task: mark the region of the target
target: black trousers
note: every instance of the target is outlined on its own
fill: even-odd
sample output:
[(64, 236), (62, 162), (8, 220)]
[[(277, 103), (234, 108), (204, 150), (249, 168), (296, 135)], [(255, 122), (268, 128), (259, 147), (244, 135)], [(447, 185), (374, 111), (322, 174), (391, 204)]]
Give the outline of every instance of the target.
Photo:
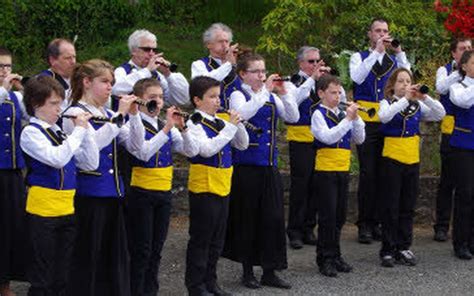
[(315, 155), (315, 150), (312, 143), (302, 143), (293, 141), (289, 141), (290, 171), (291, 178), (289, 214), (287, 229), (287, 234), (290, 239), (301, 239), (306, 233), (312, 233), (316, 223), (316, 213), (315, 196), (311, 191), (312, 177), (314, 169)]
[(123, 201), (116, 198), (103, 198), (76, 196), (75, 203), (78, 231), (75, 247), (73, 253), (73, 262), (71, 270), (70, 290), (68, 295), (75, 296), (127, 296), (131, 295), (130, 290), (130, 278), (129, 259), (123, 205)]
[(27, 260), (27, 243), (28, 239), (27, 234), (27, 218), (25, 209), (26, 205), (26, 201), (24, 180), (21, 170), (0, 170), (0, 285), (12, 280), (25, 280), (25, 275)]
[(67, 288), (73, 248), (76, 234), (76, 227), (74, 215), (70, 215), (61, 217), (44, 217), (28, 214), (29, 222), (30, 243), (32, 250), (32, 259), (27, 272), (27, 278), (31, 285), (28, 294), (30, 296), (67, 296)]
[(185, 283), (190, 295), (199, 295), (206, 292), (206, 286), (213, 285), (217, 282), (217, 275), (216, 270), (218, 260), (221, 254), (225, 239), (227, 216), (228, 216), (229, 198), (209, 193), (202, 193), (196, 194), (189, 191), (189, 198), (190, 212), (189, 216), (190, 220), (189, 232), (190, 238), (188, 244), (186, 260), (186, 264)]
[(414, 210), (418, 194), (419, 182), (419, 163), (409, 165), (384, 157), (382, 161), (382, 171), (383, 185), (380, 213), (382, 220), (382, 247), (380, 252), (380, 256), (391, 255), (393, 256), (397, 250), (406, 250), (410, 248), (412, 241)]
[(162, 249), (167, 236), (170, 218), (171, 206), (171, 192), (167, 191), (150, 191), (131, 186), (127, 208), (128, 233), (128, 237), (131, 261), (130, 267), (131, 275), (131, 290), (133, 296), (156, 295), (159, 289), (158, 276)]
[(317, 262), (320, 266), (325, 260), (334, 259), (341, 256), (340, 241), (341, 230), (346, 221), (347, 209), (347, 202), (349, 179), (349, 174), (346, 172), (329, 172), (315, 171), (313, 179), (314, 181), (314, 189), (316, 193), (316, 201), (318, 209), (318, 231), (317, 254)]
[(357, 146), (357, 150), (360, 168), (359, 171), (358, 200), (358, 218), (357, 225), (361, 227), (365, 226), (372, 227), (380, 222), (377, 211), (380, 197), (379, 188), (377, 188), (377, 184), (381, 184), (381, 180), (379, 176), (379, 171), (381, 163), (381, 158), (383, 146), (383, 136), (380, 130), (381, 124), (367, 122), (365, 128), (366, 134), (366, 138), (363, 144)]
[(455, 188), (455, 181), (453, 177), (455, 174), (455, 168), (453, 164), (453, 155), (451, 147), (449, 145), (450, 135), (443, 134), (442, 137), (440, 146), (441, 164), (441, 171), (440, 180), (436, 200), (436, 221), (434, 226), (434, 230), (443, 230), (448, 231), (451, 218), (451, 214)]
[(474, 247), (474, 181), (474, 151), (453, 148), (453, 163), (455, 175), (455, 187), (456, 189), (454, 201), (453, 222), (453, 245), (455, 249), (464, 246)]

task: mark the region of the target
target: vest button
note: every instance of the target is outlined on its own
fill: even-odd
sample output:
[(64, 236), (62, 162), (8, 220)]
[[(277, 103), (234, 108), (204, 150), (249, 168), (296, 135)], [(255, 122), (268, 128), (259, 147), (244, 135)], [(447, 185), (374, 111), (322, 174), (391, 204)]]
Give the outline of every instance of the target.
[(113, 168), (112, 170), (111, 168), (109, 171), (110, 174), (113, 174), (114, 172)]
[(382, 78), (378, 77), (377, 80), (380, 81), (381, 79)]
[(113, 154), (111, 152), (109, 155), (108, 153), (108, 158), (111, 159), (113, 158)]
[(4, 135), (5, 137), (9, 137), (11, 135), (9, 133), (5, 133)]
[(5, 150), (6, 153), (10, 153), (10, 150), (8, 149)]
[(270, 146), (270, 143), (266, 143), (267, 146)]
[(269, 130), (267, 130), (267, 134), (270, 134), (272, 132)]
[(377, 92), (381, 92), (381, 89), (377, 89)]
[(162, 164), (161, 160), (160, 162), (159, 160), (158, 165), (161, 166)]
[(268, 116), (267, 121), (271, 121), (271, 117), (269, 117)]
[(6, 117), (6, 121), (11, 121), (11, 118), (10, 117)]

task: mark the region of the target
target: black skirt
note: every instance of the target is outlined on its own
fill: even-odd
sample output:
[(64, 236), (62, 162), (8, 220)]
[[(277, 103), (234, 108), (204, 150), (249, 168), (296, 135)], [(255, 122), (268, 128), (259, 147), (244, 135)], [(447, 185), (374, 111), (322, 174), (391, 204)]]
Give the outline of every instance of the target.
[(287, 268), (287, 260), (282, 181), (277, 168), (273, 167), (251, 166), (235, 166), (232, 180), (232, 188), (230, 196), (230, 205), (225, 246), (223, 253), (224, 257), (237, 262), (247, 263), (267, 269), (283, 270)]
[(25, 186), (21, 170), (0, 170), (0, 284), (4, 283), (10, 280), (25, 280), (25, 274), (27, 261), (29, 257), (27, 245), (28, 238), (27, 233), (26, 213), (25, 209), (26, 205)]

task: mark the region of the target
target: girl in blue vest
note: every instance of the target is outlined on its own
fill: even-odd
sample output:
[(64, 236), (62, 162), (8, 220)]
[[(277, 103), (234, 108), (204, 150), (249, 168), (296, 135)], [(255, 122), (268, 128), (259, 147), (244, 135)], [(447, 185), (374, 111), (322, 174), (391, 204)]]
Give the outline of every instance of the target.
[[(298, 108), (292, 93), (288, 92), (282, 82), (273, 82), (279, 76), (275, 73), (266, 79), (266, 71), (264, 59), (259, 55), (252, 53), (248, 53), (239, 57), (237, 65), (237, 71), (242, 81), (242, 86), (231, 94), (230, 107), (238, 112), (242, 117), (261, 129), (262, 133), (249, 130), (249, 148), (244, 151), (235, 151), (233, 161), (235, 168), (233, 177), (228, 227), (224, 255), (228, 258), (243, 264), (243, 284), (247, 287), (253, 289), (260, 288), (261, 284), (281, 288), (289, 289), (291, 285), (277, 276), (275, 270), (287, 269), (286, 246), (282, 180), (277, 165), (278, 153), (276, 143), (278, 117), (289, 122), (296, 122), (299, 118)], [(264, 272), (260, 283), (256, 279), (253, 272), (253, 265), (261, 266)]]
[(13, 295), (8, 282), (12, 279), (22, 279), (24, 275), (25, 262), (22, 247), (24, 238), (19, 234), (24, 233), (25, 222), (24, 211), (25, 206), (24, 187), (24, 182), (22, 171), (25, 165), (19, 144), (20, 144), (21, 120), (29, 120), (22, 102), (23, 97), (20, 92), (12, 90), (12, 86), (16, 86), (20, 82), (21, 76), (12, 72), (12, 54), (6, 48), (0, 48), (0, 136), (0, 180), (0, 291), (0, 295), (5, 296)]
[(459, 67), (460, 81), (452, 85), (449, 90), (450, 96), (450, 100), (456, 107), (454, 114), (455, 119), (454, 128), (450, 141), (450, 145), (453, 151), (453, 159), (455, 187), (456, 188), (454, 201), (453, 222), (453, 230), (452, 234), (454, 251), (456, 256), (461, 259), (468, 260), (472, 259), (474, 251), (474, 216), (473, 212), (474, 206), (474, 135), (472, 131), (474, 130), (474, 50), (467, 50), (463, 54), (460, 60)]
[(385, 267), (393, 267), (395, 262), (400, 264), (412, 266), (416, 265), (417, 261), (415, 256), (411, 250), (414, 209), (418, 193), (419, 179), (420, 121), (440, 121), (446, 113), (440, 102), (435, 100), (419, 91), (419, 85), (412, 85), (413, 78), (410, 71), (402, 67), (394, 71), (387, 81), (385, 89), (385, 99), (381, 101), (378, 114), (382, 124), (382, 132), (384, 136), (384, 145), (382, 153), (382, 168), (381, 172), (383, 183), (383, 191), (381, 203), (382, 231), (382, 246), (380, 252), (381, 264)]
[[(145, 131), (138, 112), (137, 104), (132, 104), (137, 97), (131, 95), (122, 97), (116, 114), (105, 107), (111, 93), (114, 78), (112, 66), (108, 62), (101, 60), (90, 60), (75, 67), (72, 78), (72, 96), (73, 104), (65, 113), (70, 116), (85, 111), (95, 116), (107, 117), (116, 122), (128, 115), (129, 121), (124, 125), (107, 122), (100, 122), (93, 119), (89, 121), (94, 139), (100, 151), (100, 160), (99, 167), (95, 170), (77, 170), (77, 189), (75, 203), (78, 222), (78, 230), (72, 270), (71, 289), (68, 295), (130, 295), (129, 268), (128, 251), (123, 206), (125, 199), (122, 179), (117, 167), (117, 153), (118, 145), (122, 145), (130, 152), (138, 151), (143, 145)], [(65, 130), (68, 134), (72, 132), (71, 119), (64, 119), (63, 124)]]
[(32, 248), (32, 257), (28, 270), (27, 277), (31, 285), (28, 295), (67, 295), (67, 286), (69, 278), (69, 271), (76, 230), (73, 199), (76, 189), (76, 164), (79, 169), (88, 170), (95, 170), (99, 164), (99, 151), (96, 144), (88, 130), (88, 120), (92, 115), (84, 113), (80, 114), (73, 121), (74, 127), (72, 132), (68, 138), (56, 124), (59, 118), (62, 100), (64, 99), (64, 89), (55, 79), (47, 76), (40, 76), (29, 80), (25, 88), (25, 96), (24, 101), (28, 114), (32, 116), (28, 125), (22, 131), (20, 141), (21, 148), (25, 153), (26, 161), (28, 168), (27, 183), (29, 187), (26, 208), (29, 220), (30, 243)]
[(175, 114), (178, 109), (174, 107), (167, 108), (166, 121), (162, 120), (158, 116), (164, 104), (163, 93), (160, 82), (155, 79), (148, 78), (140, 80), (135, 84), (133, 93), (144, 100), (157, 102), (157, 109), (151, 113), (145, 106), (139, 106), (141, 119), (145, 129), (145, 141), (142, 149), (133, 152), (130, 195), (128, 197), (127, 213), (129, 230), (128, 234), (131, 259), (131, 283), (132, 295), (156, 295), (159, 289), (158, 276), (162, 248), (167, 236), (171, 207), (171, 191), (173, 175), (173, 168), (172, 151), (178, 152), (187, 156), (195, 155), (196, 146), (186, 130), (183, 117)]

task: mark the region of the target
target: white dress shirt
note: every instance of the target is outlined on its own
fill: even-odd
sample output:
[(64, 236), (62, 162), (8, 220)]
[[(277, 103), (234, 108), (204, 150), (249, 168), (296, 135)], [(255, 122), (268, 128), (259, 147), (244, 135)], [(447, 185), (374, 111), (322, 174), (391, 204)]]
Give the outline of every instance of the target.
[[(49, 166), (59, 169), (63, 168), (71, 159), (74, 156), (75, 163), (78, 168), (89, 171), (96, 170), (99, 165), (99, 150), (92, 137), (87, 131), (90, 127), (88, 129), (78, 126), (74, 127), (70, 135), (58, 146), (54, 146), (51, 142), (38, 128), (28, 125), (22, 131), (20, 139), (20, 145), (23, 151), (31, 157)], [(35, 117), (31, 117), (29, 122), (38, 124), (45, 129), (50, 128), (55, 132), (61, 129), (56, 125), (51, 125)]]
[[(138, 114), (136, 115), (129, 115), (129, 121), (120, 128), (116, 124), (110, 123), (106, 123), (96, 131), (89, 122), (89, 128), (100, 151), (101, 150), (112, 142), (112, 140), (118, 136), (118, 143), (124, 145), (127, 150), (131, 153), (139, 149), (143, 146), (144, 138), (144, 127)], [(83, 101), (78, 101), (94, 116), (99, 116), (103, 117), (106, 116), (105, 108), (103, 107), (98, 108)], [(71, 119), (63, 118), (63, 128), (66, 134), (72, 133), (74, 125)], [(81, 107), (73, 106), (68, 109), (64, 114), (71, 115), (76, 115), (85, 112)], [(109, 110), (115, 117), (117, 114), (110, 110)]]
[[(443, 66), (438, 68), (436, 75), (436, 90), (439, 94), (444, 95), (448, 93), (449, 91), (450, 86), (457, 82), (459, 82), (461, 78), (459, 71), (453, 71), (448, 75), (447, 69)], [(452, 63), (453, 67), (455, 65), (455, 61), (453, 61)]]
[[(421, 113), (421, 120), (426, 121), (440, 121), (445, 116), (445, 112), (444, 108), (440, 102), (428, 96), (427, 95), (425, 100), (419, 100), (420, 109)], [(380, 107), (378, 113), (378, 115), (382, 123), (386, 123), (392, 120), (395, 115), (405, 109), (409, 106), (409, 100), (404, 97), (399, 99), (395, 96), (398, 101), (391, 104), (385, 99), (380, 102)]]
[[(317, 109), (313, 114), (311, 120), (311, 129), (312, 133), (317, 140), (326, 144), (331, 145), (336, 143), (342, 139), (346, 133), (352, 130), (351, 137), (351, 141), (352, 141), (359, 145), (363, 143), (365, 139), (365, 124), (362, 119), (358, 115), (355, 120), (351, 121), (346, 117), (339, 122), (335, 127), (329, 128), (323, 115), (320, 110)], [(337, 108), (331, 109), (323, 104), (321, 106), (333, 112), (335, 115), (339, 115), (340, 112), (345, 112)]]
[(462, 82), (468, 87), (464, 87), (460, 82), (453, 84), (450, 88), (450, 100), (457, 106), (463, 108), (468, 109), (474, 105), (474, 78), (466, 76)]
[[(160, 83), (163, 90), (164, 101), (171, 105), (186, 105), (189, 101), (189, 84), (185, 77), (180, 73), (172, 73), (167, 77), (157, 71), (160, 78)], [(152, 73), (148, 69), (139, 67), (130, 60), (128, 63), (132, 65), (132, 69), (128, 75), (123, 67), (116, 68), (114, 72), (115, 82), (112, 91), (112, 95), (123, 95), (132, 93), (135, 83), (140, 80), (146, 78), (152, 78)]]
[[(249, 139), (246, 129), (241, 122), (237, 126), (227, 121), (223, 120), (225, 124), (224, 128), (215, 137), (211, 138), (208, 137), (202, 125), (193, 123), (192, 120), (188, 120), (187, 124), (189, 128), (190, 137), (192, 137), (194, 142), (198, 144), (199, 150), (198, 154), (203, 157), (208, 158), (220, 152), (229, 141), (233, 147), (240, 150), (248, 149)], [(196, 108), (196, 112), (198, 112), (205, 118), (212, 121), (215, 121), (216, 117), (208, 114)]]
[(219, 81), (223, 81), (231, 71), (232, 69), (232, 64), (229, 62), (222, 63), (221, 59), (216, 58), (212, 58), (221, 66), (211, 71), (208, 71), (206, 66), (204, 62), (201, 60), (197, 60), (192, 63), (191, 68), (191, 79), (192, 79), (198, 76), (205, 76), (213, 78)]
[[(383, 58), (386, 52), (380, 53), (374, 49), (369, 49), (370, 53), (368, 57), (363, 61), (362, 60), (361, 53), (357, 52), (351, 55), (349, 67), (350, 71), (350, 76), (353, 81), (359, 85), (363, 83), (369, 74), (376, 62), (382, 64)], [(411, 66), (408, 60), (404, 51), (400, 52), (395, 55), (398, 66), (398, 68), (405, 68), (409, 70)]]
[[(181, 133), (174, 127), (170, 130), (172, 142), (172, 151), (177, 152), (185, 156), (190, 157), (195, 156), (199, 151), (199, 146), (193, 141), (193, 137), (189, 136), (189, 132), (188, 131)], [(168, 134), (164, 133), (162, 129), (150, 139), (144, 141), (143, 146), (140, 150), (137, 150), (132, 153), (134, 156), (143, 161), (149, 161), (151, 157), (157, 153), (161, 147), (167, 143), (169, 139)], [(144, 113), (140, 112), (140, 115), (142, 119), (150, 124), (158, 131), (158, 117), (151, 117)]]
[[(264, 86), (258, 92), (254, 92), (249, 85), (242, 83), (242, 87), (251, 97), (249, 101), (247, 101), (243, 93), (237, 90), (232, 93), (230, 97), (230, 109), (233, 109), (237, 111), (243, 119), (248, 120), (253, 117), (266, 102), (270, 102), (270, 94)], [(297, 122), (299, 119), (299, 115), (298, 106), (294, 97), (294, 91), (289, 90), (293, 84), (290, 82), (285, 82), (285, 88), (288, 90), (286, 95), (282, 96), (282, 100), (276, 94), (272, 93), (275, 100), (275, 104), (280, 117), (285, 121), (291, 123)]]
[[(28, 121), (30, 117), (27, 113), (23, 101), (23, 97), (22, 93), (16, 91), (14, 92), (18, 100), (20, 106), (22, 117), (23, 120)], [(11, 100), (9, 93), (4, 87), (0, 86), (0, 107), (1, 109), (1, 105), (6, 101), (4, 100)]]

